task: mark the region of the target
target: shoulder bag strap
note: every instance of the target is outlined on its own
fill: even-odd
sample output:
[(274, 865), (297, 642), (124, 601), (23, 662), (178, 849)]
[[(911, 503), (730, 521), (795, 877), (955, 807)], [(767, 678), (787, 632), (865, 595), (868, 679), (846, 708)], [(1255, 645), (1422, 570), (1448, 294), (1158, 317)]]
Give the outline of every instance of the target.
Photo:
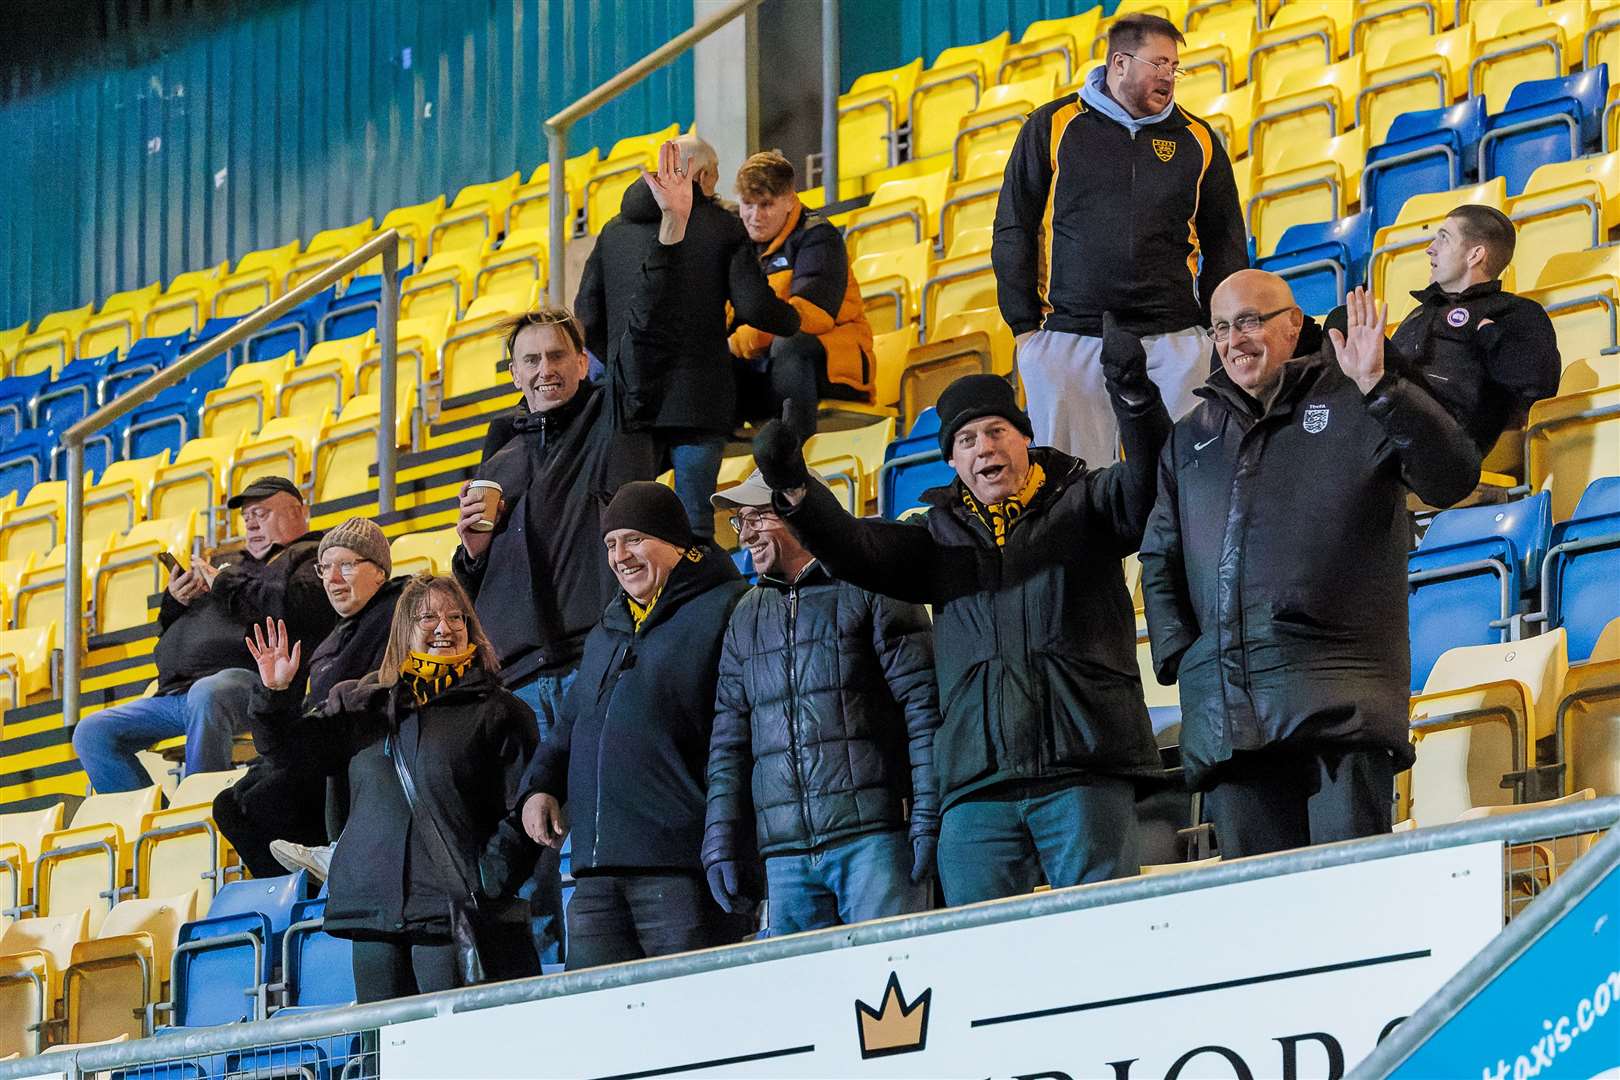
[(468, 885), (457, 864), (430, 809), (418, 798), (411, 772), (404, 759), (403, 749), (394, 732), (390, 732), (385, 741), (385, 753), (391, 757), (414, 822), (421, 832), (427, 849), (453, 894), (458, 891), (476, 901), (476, 892)]

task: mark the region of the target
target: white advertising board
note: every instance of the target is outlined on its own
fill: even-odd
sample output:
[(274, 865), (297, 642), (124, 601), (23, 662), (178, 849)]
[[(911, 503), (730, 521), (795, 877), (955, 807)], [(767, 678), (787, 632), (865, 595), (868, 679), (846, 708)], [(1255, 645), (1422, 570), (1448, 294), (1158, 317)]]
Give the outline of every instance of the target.
[(1502, 927), (1502, 845), (1481, 843), (881, 942), (812, 953), (407, 1023), (382, 1030), (380, 1072), (384, 1080), (459, 1077), (1011, 1077), (1051, 1079), (1176, 1080), (1340, 1075), (1485, 945)]

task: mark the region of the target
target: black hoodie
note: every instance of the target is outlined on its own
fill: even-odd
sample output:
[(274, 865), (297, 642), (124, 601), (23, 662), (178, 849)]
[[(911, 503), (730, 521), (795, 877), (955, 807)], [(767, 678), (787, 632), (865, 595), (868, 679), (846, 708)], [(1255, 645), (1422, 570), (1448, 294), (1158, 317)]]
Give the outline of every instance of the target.
[(694, 204), (677, 271), (682, 303), (666, 306), (654, 316), (676, 322), (667, 335), (680, 346), (674, 355), (654, 365), (626, 364), (622, 356), (632, 305), (643, 286), (642, 267), (656, 243), (660, 213), (646, 183), (637, 180), (625, 192), (619, 213), (603, 227), (584, 269), (574, 308), (585, 329), (587, 347), (605, 364), (615, 422), (620, 431), (686, 429), (727, 435), (736, 423), (737, 397), (734, 364), (727, 342), (727, 301), (734, 307), (736, 320), (775, 335), (788, 337), (800, 330), (798, 313), (770, 289), (741, 220), (713, 198), (694, 188)]

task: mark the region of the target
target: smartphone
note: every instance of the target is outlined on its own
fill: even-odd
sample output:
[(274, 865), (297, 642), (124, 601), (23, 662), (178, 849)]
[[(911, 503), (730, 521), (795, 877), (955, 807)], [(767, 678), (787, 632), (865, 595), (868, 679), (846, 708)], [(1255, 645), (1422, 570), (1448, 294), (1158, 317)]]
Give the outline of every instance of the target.
[(166, 551), (160, 551), (157, 556), (159, 560), (168, 570), (171, 576), (177, 576), (185, 572), (184, 569), (174, 555)]

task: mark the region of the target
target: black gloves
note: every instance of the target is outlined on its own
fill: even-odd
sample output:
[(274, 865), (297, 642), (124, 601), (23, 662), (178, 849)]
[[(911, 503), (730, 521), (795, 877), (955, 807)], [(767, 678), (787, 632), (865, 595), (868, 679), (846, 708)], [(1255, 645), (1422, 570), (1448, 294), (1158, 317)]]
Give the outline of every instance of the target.
[(1107, 386), (1110, 392), (1126, 400), (1128, 404), (1139, 405), (1152, 399), (1157, 392), (1147, 373), (1147, 356), (1141, 341), (1136, 335), (1120, 328), (1111, 313), (1104, 313), (1103, 320), (1101, 361)]
[(485, 897), (493, 900), (512, 896), (525, 880), (533, 873), (540, 847), (530, 841), (513, 815), (501, 821), (480, 855), (478, 862), (479, 890)]
[(746, 902), (740, 880), (741, 876), (739, 864), (732, 860), (723, 860), (709, 866), (705, 871), (711, 893), (718, 905), (728, 914), (736, 914), (744, 909)]
[(765, 425), (755, 437), (753, 443), (755, 462), (765, 482), (775, 491), (789, 491), (804, 487), (809, 482), (809, 474), (803, 458), (801, 440), (789, 422), (793, 401), (784, 403), (784, 419), (774, 419)]
[(934, 835), (926, 834), (914, 837), (912, 841), (914, 856), (911, 878), (912, 884), (920, 884), (935, 876), (936, 870), (938, 838)]

